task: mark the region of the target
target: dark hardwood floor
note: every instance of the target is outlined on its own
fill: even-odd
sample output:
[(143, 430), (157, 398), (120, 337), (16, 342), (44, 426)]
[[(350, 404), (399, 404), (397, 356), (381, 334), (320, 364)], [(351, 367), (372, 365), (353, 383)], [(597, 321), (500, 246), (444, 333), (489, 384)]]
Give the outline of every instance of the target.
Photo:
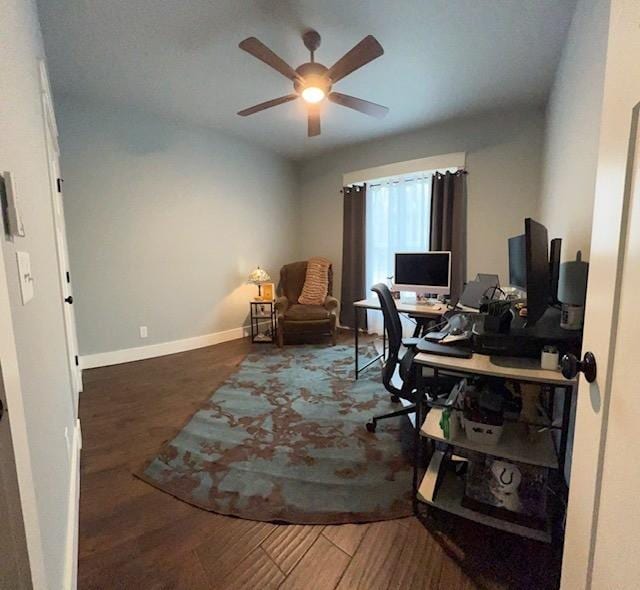
[(251, 347), (246, 339), (170, 356), (85, 371), (80, 406), (83, 436), (80, 513), (79, 589), (271, 589), (415, 589), (528, 588), (555, 587), (548, 551), (543, 547), (444, 515), (427, 528), (414, 518), (359, 525), (323, 526), (281, 525), (249, 521), (206, 512), (178, 500), (135, 478), (131, 473), (160, 448), (239, 364)]

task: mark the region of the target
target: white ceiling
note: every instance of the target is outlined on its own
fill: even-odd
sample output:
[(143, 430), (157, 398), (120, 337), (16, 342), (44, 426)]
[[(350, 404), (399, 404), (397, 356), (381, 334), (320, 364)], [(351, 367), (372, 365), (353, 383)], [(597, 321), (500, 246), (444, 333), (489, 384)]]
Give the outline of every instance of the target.
[[(179, 120), (215, 128), (259, 143), (296, 160), (329, 148), (429, 124), (463, 114), (514, 104), (543, 104), (547, 97), (576, 0), (91, 0), (39, 0), (39, 10), (54, 93), (81, 96), (141, 108)], [(324, 105), (321, 137), (306, 138), (306, 117), (298, 100), (243, 119), (235, 114), (239, 109), (292, 92), (290, 81), (237, 47), (242, 38), (256, 36), (295, 68), (309, 59), (299, 35), (310, 26), (323, 36), (316, 60), (329, 66), (367, 34), (373, 34), (386, 50), (384, 55), (336, 84), (335, 90), (386, 105), (391, 111), (383, 121), (333, 104)]]

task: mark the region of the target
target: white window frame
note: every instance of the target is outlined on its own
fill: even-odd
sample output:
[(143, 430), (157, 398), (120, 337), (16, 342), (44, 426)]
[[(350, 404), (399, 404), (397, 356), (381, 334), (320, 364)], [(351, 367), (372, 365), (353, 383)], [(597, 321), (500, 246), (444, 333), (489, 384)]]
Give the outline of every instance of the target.
[(455, 168), (462, 169), (466, 168), (466, 152), (457, 152), (453, 153), (433, 156), (388, 164), (343, 174), (343, 186), (350, 186), (356, 184), (368, 183), (380, 180), (388, 180), (395, 177), (405, 177), (416, 174), (427, 174), (427, 173)]

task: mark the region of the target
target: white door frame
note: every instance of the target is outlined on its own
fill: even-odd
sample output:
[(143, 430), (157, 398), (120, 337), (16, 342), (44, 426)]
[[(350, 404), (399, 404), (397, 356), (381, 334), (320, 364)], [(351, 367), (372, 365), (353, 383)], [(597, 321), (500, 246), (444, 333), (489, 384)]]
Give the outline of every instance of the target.
[(82, 373), (79, 364), (79, 355), (74, 308), (64, 300), (73, 296), (67, 242), (59, 159), (58, 132), (45, 59), (40, 59), (39, 64), (43, 113), (44, 134), (49, 178), (54, 236), (56, 246), (61, 312), (63, 316), (65, 331), (65, 343), (67, 351), (67, 361), (72, 389), (72, 410), (75, 421), (71, 444), (71, 464), (69, 488), (69, 516), (67, 532), (67, 551), (65, 567), (65, 588), (76, 588), (77, 582), (79, 518), (80, 470), (81, 431), (79, 416), (79, 394), (82, 390)]
[(594, 531), (595, 545), (593, 549), (591, 579), (591, 588), (636, 589), (640, 583), (640, 564), (637, 559), (637, 550), (640, 543), (640, 511), (638, 507), (638, 491), (640, 487), (640, 464), (637, 459), (640, 448), (637, 426), (640, 415), (640, 399), (637, 395), (637, 371), (640, 355), (637, 346), (637, 336), (640, 329), (640, 317), (637, 312), (637, 296), (640, 283), (640, 137), (639, 130), (640, 94), (634, 112), (628, 161), (632, 166), (632, 174), (625, 190), (629, 197), (626, 201), (623, 216), (621, 264), (622, 269), (611, 371), (610, 394), (607, 410), (607, 428), (603, 438), (602, 470), (597, 509), (597, 521)]
[(45, 138), (50, 187), (55, 240), (59, 274), (60, 301), (64, 320), (66, 342), (70, 379), (73, 389), (73, 405), (74, 417), (78, 419), (78, 395), (82, 390), (82, 382), (75, 317), (73, 305), (65, 302), (66, 299), (73, 298), (64, 214), (64, 209), (59, 161), (58, 133), (45, 60), (39, 60)]
[(575, 433), (561, 583), (561, 589), (572, 590), (591, 588), (609, 405), (610, 401), (615, 340), (618, 321), (617, 310), (623, 266), (625, 212), (628, 206), (632, 162), (629, 162), (630, 142), (635, 137), (633, 119), (640, 96), (640, 79), (638, 75), (640, 59), (640, 4), (635, 0), (611, 0), (610, 15), (598, 155), (588, 287), (583, 350), (595, 353), (598, 366), (598, 378), (591, 385), (581, 378), (578, 391)]

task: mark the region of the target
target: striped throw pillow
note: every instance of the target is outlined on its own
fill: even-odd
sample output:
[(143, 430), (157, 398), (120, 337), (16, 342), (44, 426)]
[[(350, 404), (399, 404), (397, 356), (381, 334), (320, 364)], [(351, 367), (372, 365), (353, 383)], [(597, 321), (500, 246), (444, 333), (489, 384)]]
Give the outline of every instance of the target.
[(328, 275), (331, 262), (325, 258), (317, 257), (313, 257), (308, 262), (304, 285), (300, 296), (298, 300), (299, 304), (314, 305), (323, 305), (328, 292)]

